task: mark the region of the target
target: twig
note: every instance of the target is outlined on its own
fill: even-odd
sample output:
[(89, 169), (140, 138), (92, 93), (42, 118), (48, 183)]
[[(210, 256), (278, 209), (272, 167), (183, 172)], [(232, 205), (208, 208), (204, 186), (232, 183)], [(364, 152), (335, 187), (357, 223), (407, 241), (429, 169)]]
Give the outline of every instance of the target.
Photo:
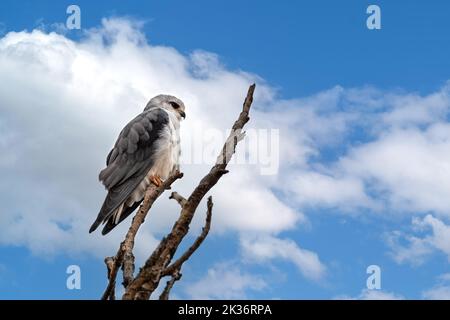
[(182, 256), (169, 266), (162, 272), (162, 276), (171, 275), (171, 279), (167, 282), (165, 287), (158, 300), (168, 300), (170, 292), (175, 282), (181, 279), (182, 274), (180, 272), (182, 266), (184, 262), (188, 260), (193, 253), (197, 250), (208, 234), (210, 229), (211, 224), (212, 210), (213, 206), (212, 197), (210, 196), (207, 203), (207, 213), (206, 217), (205, 224), (200, 235), (199, 235), (194, 243)]
[[(114, 257), (108, 257), (104, 260), (107, 267), (107, 278), (110, 280), (112, 276), (112, 272), (114, 265)], [(106, 299), (113, 300), (115, 300), (115, 280), (114, 278), (111, 282), (113, 283), (112, 289), (109, 290), (109, 293)]]
[(191, 246), (183, 255), (170, 265), (163, 271), (162, 276), (170, 275), (180, 270), (183, 263), (188, 260), (191, 256), (199, 247), (207, 236), (209, 232), (211, 224), (212, 212), (213, 204), (211, 195), (207, 202), (207, 213), (205, 222), (205, 226), (203, 228), (201, 233), (194, 242)]
[(182, 275), (179, 271), (180, 270), (175, 270), (174, 274), (172, 274), (171, 279), (168, 281), (167, 282), (165, 287), (159, 298), (159, 300), (167, 300), (169, 299), (169, 295), (172, 288), (176, 281), (180, 280)]
[(169, 198), (169, 199), (173, 199), (177, 201), (180, 205), (182, 207), (186, 204), (187, 200), (182, 196), (176, 192), (172, 192)]

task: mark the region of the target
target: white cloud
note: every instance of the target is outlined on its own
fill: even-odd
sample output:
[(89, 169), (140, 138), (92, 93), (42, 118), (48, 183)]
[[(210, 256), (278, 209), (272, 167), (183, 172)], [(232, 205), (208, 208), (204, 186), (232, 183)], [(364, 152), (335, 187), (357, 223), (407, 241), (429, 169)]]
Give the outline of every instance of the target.
[(350, 209), (359, 206), (369, 207), (373, 205), (371, 199), (366, 195), (363, 182), (359, 179), (352, 177), (336, 177), (316, 172), (307, 171), (305, 172), (299, 172), (295, 178), (289, 181), (289, 187), (292, 191), (297, 202), (308, 205), (318, 205), (324, 207), (338, 207)]
[(386, 201), (388, 207), (398, 211), (410, 212), (425, 211), (433, 211), (443, 215), (448, 215), (450, 205), (446, 200), (450, 195), (450, 142), (449, 138), (450, 130), (450, 124), (437, 123), (424, 130), (416, 129), (396, 129), (384, 135), (377, 140), (356, 148), (345, 158), (341, 160), (340, 165), (343, 171), (365, 183), (381, 194), (378, 200)]
[(322, 279), (326, 272), (326, 267), (320, 260), (317, 254), (311, 251), (299, 247), (294, 241), (287, 239), (281, 239), (271, 236), (259, 236), (254, 238), (244, 237), (241, 239), (242, 255), (245, 259), (258, 262), (266, 262), (275, 259), (282, 259), (293, 263), (305, 277), (316, 281)]
[(431, 289), (424, 291), (422, 295), (423, 298), (429, 300), (450, 300), (450, 285), (439, 285), (437, 286), (436, 286)]
[(448, 91), (448, 85), (441, 90), (441, 91), (422, 97), (415, 94), (397, 95), (391, 95), (386, 98), (393, 107), (392, 111), (386, 112), (383, 116), (383, 121), (389, 125), (395, 127), (406, 127), (430, 124), (440, 121), (447, 115), (450, 102)]
[(209, 269), (204, 277), (194, 283), (189, 284), (186, 289), (187, 295), (192, 299), (246, 299), (246, 291), (260, 291), (266, 287), (266, 282), (257, 276), (242, 272), (238, 267), (228, 263), (220, 263)]
[[(325, 134), (320, 137), (310, 132), (306, 135), (307, 139), (296, 144), (306, 146), (303, 156), (298, 155), (300, 160), (298, 166), (282, 173), (285, 183), (280, 187), (288, 199), (294, 202), (307, 214), (309, 207), (330, 208), (339, 213), (352, 213), (371, 212), (387, 217), (393, 214), (403, 214), (418, 218), (425, 213), (433, 213), (435, 217), (426, 217), (424, 222), (433, 228), (434, 237), (425, 239), (409, 235), (404, 236), (412, 248), (396, 245), (394, 256), (397, 261), (414, 260), (416, 264), (422, 261), (434, 250), (440, 250), (448, 255), (447, 234), (445, 224), (438, 218), (449, 218), (450, 206), (447, 200), (450, 196), (450, 126), (447, 120), (450, 108), (450, 86), (447, 84), (435, 92), (423, 96), (405, 92), (384, 92), (371, 88), (345, 89), (338, 87), (302, 101), (307, 107), (312, 107), (312, 113), (316, 117), (305, 117), (315, 125), (325, 128)], [(341, 121), (333, 126), (339, 130), (331, 131), (322, 119), (336, 117)], [(389, 240), (395, 244), (398, 233), (392, 232)]]
[[(414, 218), (412, 224), (412, 232), (405, 233), (405, 232), (396, 231), (388, 234), (387, 241), (392, 250), (391, 255), (397, 263), (409, 262), (413, 264), (419, 264), (423, 263), (425, 258), (435, 251), (438, 251), (444, 253), (450, 262), (450, 225), (448, 225), (439, 219), (431, 215), (428, 215), (423, 218)], [(420, 233), (417, 235), (413, 234), (415, 233)]]
[(450, 273), (445, 273), (447, 274), (443, 274), (438, 277), (438, 284), (437, 284), (430, 289), (426, 290), (422, 293), (422, 297), (425, 299), (432, 300), (450, 300)]
[[(182, 124), (183, 150), (188, 150), (188, 138), (200, 125), (224, 131), (232, 124), (239, 112), (249, 84), (258, 79), (258, 87), (250, 126), (264, 128), (264, 119), (273, 118), (270, 128), (279, 128), (281, 124), (266, 107), (277, 103), (273, 90), (254, 75), (225, 69), (214, 54), (198, 51), (189, 56), (183, 55), (173, 48), (149, 45), (139, 29), (139, 25), (124, 19), (103, 19), (101, 27), (87, 31), (84, 39), (76, 43), (63, 35), (35, 30), (31, 32), (10, 32), (0, 39), (0, 80), (9, 86), (0, 86), (0, 147), (5, 150), (0, 159), (0, 191), (6, 202), (0, 210), (0, 244), (25, 246), (38, 254), (55, 254), (62, 251), (72, 254), (87, 252), (103, 256), (115, 250), (126, 228), (125, 223), (107, 237), (89, 235), (87, 231), (98, 211), (105, 193), (97, 178), (115, 138), (126, 123), (141, 111), (150, 98), (161, 93), (173, 94), (183, 99), (187, 106), (187, 120)], [(256, 167), (236, 164), (213, 191), (215, 206), (213, 231), (251, 231), (277, 232), (292, 228), (306, 219), (303, 215), (279, 199), (271, 188), (278, 183), (274, 177), (262, 177)], [(139, 236), (147, 241), (137, 252), (148, 252), (158, 242), (154, 235), (159, 236), (170, 228), (179, 211), (176, 204), (163, 197), (156, 204), (148, 221)], [(184, 165), (185, 178), (173, 187), (187, 195), (209, 169), (209, 165)], [(197, 228), (202, 222), (203, 218), (196, 218)]]
[(355, 297), (353, 297), (345, 295), (338, 296), (333, 299), (340, 300), (404, 300), (405, 298), (401, 295), (394, 293), (381, 290), (377, 290), (363, 289), (359, 295)]
[[(382, 213), (405, 213), (415, 215), (419, 212), (434, 212), (439, 215), (448, 216), (450, 206), (446, 199), (450, 197), (450, 125), (446, 122), (450, 107), (450, 85), (447, 84), (439, 90), (426, 96), (402, 92), (384, 92), (370, 88), (343, 89), (338, 87), (301, 101), (303, 111), (290, 118), (295, 119), (305, 116), (305, 110), (311, 110), (311, 115), (304, 118), (311, 123), (299, 125), (299, 137), (306, 137), (296, 143), (302, 147), (303, 154), (297, 153), (292, 155), (299, 158), (298, 165), (285, 172), (284, 179), (289, 182), (281, 186), (282, 190), (302, 207), (313, 206), (339, 208), (339, 212), (355, 211), (359, 208), (366, 208), (370, 211)], [(309, 125), (323, 128), (323, 134), (308, 130)], [(335, 119), (328, 123), (323, 119)]]

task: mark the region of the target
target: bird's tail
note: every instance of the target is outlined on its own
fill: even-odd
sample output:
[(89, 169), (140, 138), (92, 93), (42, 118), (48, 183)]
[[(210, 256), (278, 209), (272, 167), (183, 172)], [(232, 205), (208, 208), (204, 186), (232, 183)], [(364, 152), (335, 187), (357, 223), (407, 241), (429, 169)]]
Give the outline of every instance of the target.
[(100, 211), (97, 218), (89, 229), (89, 234), (96, 230), (101, 223), (106, 223), (102, 231), (102, 235), (106, 235), (126, 218), (141, 204), (142, 200), (134, 203), (132, 206), (128, 207), (122, 203), (118, 208), (114, 208), (113, 210), (108, 212), (106, 209), (107, 205), (104, 204), (108, 202), (109, 193), (105, 200), (105, 202)]
[(96, 219), (92, 225), (89, 230), (89, 233), (91, 233), (97, 229), (100, 224), (106, 222), (109, 218), (116, 210), (117, 212), (117, 207), (120, 207), (120, 202), (118, 205), (114, 204), (113, 197), (113, 192), (109, 191), (98, 214)]
[(89, 233), (91, 233), (97, 229), (99, 225), (102, 221), (101, 219), (97, 218), (91, 226), (89, 230)]
[(89, 229), (89, 233), (91, 233), (95, 231), (97, 229), (100, 224), (105, 222), (105, 215), (104, 217), (103, 213), (101, 209), (96, 219)]
[(105, 225), (102, 231), (102, 235), (106, 235), (108, 233), (124, 220), (126, 218), (141, 204), (142, 200), (138, 202), (136, 202), (130, 207), (124, 206), (121, 211), (119, 215), (114, 214), (110, 216)]

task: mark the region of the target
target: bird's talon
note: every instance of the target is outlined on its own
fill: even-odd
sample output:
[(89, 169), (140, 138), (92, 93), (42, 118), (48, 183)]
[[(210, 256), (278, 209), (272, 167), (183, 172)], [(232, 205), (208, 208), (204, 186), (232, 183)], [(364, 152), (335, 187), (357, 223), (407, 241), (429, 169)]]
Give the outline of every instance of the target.
[(150, 178), (150, 180), (155, 186), (160, 187), (163, 183), (163, 181), (159, 176), (155, 175)]
[(162, 183), (161, 179), (157, 176), (152, 176), (151, 175), (150, 180), (156, 187), (160, 187)]

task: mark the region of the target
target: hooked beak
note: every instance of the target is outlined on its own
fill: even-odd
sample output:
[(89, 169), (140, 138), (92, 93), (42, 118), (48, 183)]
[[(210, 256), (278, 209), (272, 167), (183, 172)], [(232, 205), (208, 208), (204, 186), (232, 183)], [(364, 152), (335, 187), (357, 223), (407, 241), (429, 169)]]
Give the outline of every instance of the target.
[(183, 119), (187, 118), (186, 117), (186, 115), (184, 111), (179, 111), (180, 114)]

